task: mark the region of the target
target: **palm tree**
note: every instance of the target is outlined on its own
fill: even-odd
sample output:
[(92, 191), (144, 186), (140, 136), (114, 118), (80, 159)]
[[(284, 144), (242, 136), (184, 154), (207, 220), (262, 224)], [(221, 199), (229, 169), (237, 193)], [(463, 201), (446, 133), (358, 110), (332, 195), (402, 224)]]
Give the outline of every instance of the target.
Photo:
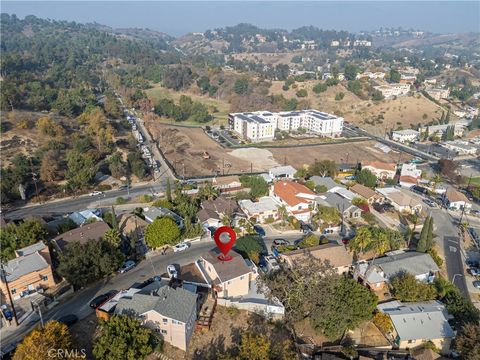
[(285, 226), (285, 224), (288, 213), (287, 209), (285, 205), (282, 205), (277, 207), (278, 212), (278, 216), (282, 221), (282, 226)]
[(207, 200), (212, 200), (219, 196), (219, 193), (217, 189), (215, 189), (211, 183), (207, 183), (201, 190), (201, 197), (202, 197)]
[(224, 226), (230, 226), (232, 221), (232, 216), (230, 214), (226, 213), (222, 215), (221, 222)]
[(364, 253), (366, 250), (371, 244), (373, 240), (372, 234), (370, 230), (366, 227), (361, 227), (356, 233), (355, 237), (349, 242), (349, 249), (357, 253)]
[(375, 256), (382, 255), (386, 252), (390, 250), (390, 242), (388, 237), (386, 233), (382, 232), (378, 232), (377, 236), (374, 236), (371, 242), (368, 246), (368, 249), (373, 251), (375, 254)]

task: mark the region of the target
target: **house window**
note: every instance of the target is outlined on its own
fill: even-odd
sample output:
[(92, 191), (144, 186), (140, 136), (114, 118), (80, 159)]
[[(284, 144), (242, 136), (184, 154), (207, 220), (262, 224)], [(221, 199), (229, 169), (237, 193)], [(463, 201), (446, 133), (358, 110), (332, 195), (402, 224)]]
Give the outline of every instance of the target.
[(163, 319), (163, 323), (166, 324), (168, 323), (168, 319), (164, 318)]
[(242, 276), (241, 275), (240, 280), (243, 280), (244, 278), (244, 276)]
[(413, 340), (408, 340), (409, 345), (410, 344), (414, 342)]
[(42, 275), (41, 278), (43, 281), (47, 281), (48, 280), (48, 276), (44, 275)]
[(167, 330), (163, 330), (162, 328), (161, 333), (163, 334), (167, 334)]
[(16, 289), (11, 289), (11, 293), (13, 294), (16, 294)]

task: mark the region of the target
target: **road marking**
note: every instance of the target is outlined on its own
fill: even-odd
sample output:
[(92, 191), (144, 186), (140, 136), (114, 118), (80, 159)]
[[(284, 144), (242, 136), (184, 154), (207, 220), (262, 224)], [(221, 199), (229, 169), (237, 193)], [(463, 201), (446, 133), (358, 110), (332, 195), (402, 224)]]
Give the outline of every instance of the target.
[(449, 246), (450, 252), (452, 252), (456, 253), (457, 252), (457, 248), (452, 246)]
[(454, 242), (452, 243), (458, 244), (458, 241), (453, 240), (449, 239), (447, 240), (450, 242)]

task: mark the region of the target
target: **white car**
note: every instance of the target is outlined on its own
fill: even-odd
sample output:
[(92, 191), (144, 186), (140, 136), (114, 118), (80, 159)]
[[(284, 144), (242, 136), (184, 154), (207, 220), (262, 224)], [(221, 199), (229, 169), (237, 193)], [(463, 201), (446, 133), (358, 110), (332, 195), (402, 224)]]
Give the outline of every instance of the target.
[(173, 248), (174, 252), (178, 252), (186, 250), (189, 248), (189, 245), (185, 243), (180, 243), (176, 245)]
[(104, 193), (100, 191), (94, 191), (90, 193), (89, 196), (96, 196), (101, 195)]
[(177, 278), (178, 274), (178, 273), (174, 265), (168, 265), (167, 268), (167, 273), (170, 279), (171, 278)]

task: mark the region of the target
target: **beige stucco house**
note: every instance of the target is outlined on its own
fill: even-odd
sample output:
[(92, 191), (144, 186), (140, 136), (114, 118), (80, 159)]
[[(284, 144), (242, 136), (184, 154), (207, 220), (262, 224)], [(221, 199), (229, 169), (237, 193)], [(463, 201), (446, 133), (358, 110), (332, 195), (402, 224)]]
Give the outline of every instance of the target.
[(138, 317), (141, 320), (143, 325), (161, 334), (164, 341), (184, 351), (188, 351), (188, 345), (195, 328), (195, 322), (197, 318), (197, 294), (179, 287), (175, 288), (155, 282), (147, 287), (129, 297), (120, 297), (114, 313)]
[(41, 241), (32, 245), (15, 251), (16, 257), (8, 262), (4, 265), (5, 275), (0, 277), (0, 288), (3, 300), (8, 295), (5, 281), (7, 281), (12, 299), (17, 300), (32, 293), (43, 290), (55, 285), (52, 270), (50, 253), (48, 247)]

